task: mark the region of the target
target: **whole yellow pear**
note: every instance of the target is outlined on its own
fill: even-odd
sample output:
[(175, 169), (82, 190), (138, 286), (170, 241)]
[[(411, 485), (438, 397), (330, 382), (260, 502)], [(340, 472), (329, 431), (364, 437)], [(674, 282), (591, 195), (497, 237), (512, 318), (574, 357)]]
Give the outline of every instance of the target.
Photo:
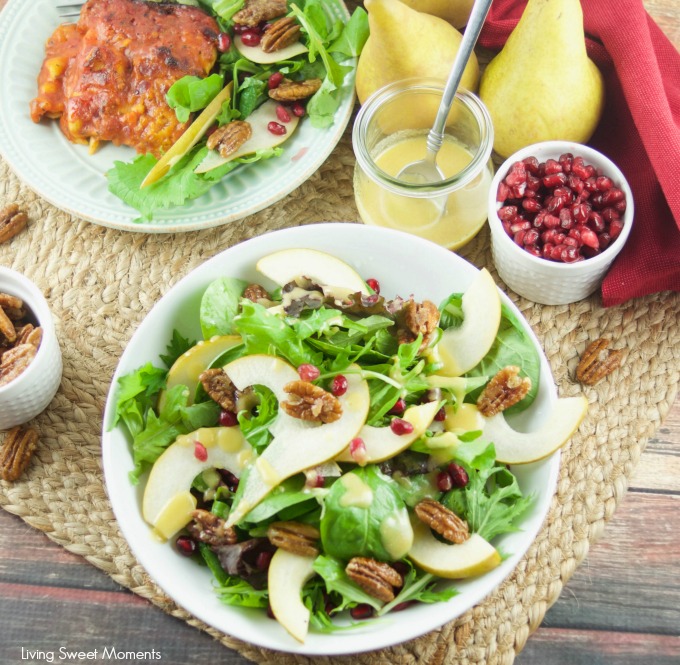
[[(432, 78), (446, 80), (451, 66), (463, 36), (445, 20), (413, 10), (398, 0), (365, 0), (364, 4), (368, 14), (370, 34), (359, 58), (356, 75), (356, 91), (361, 104), (376, 90), (392, 82), (410, 78)], [(460, 87), (475, 91), (480, 74), (477, 59), (473, 54), (466, 65)]]
[(579, 0), (529, 0), (522, 17), (500, 53), (490, 62), (481, 79), (479, 95), (487, 107), (493, 122), (495, 135), (494, 150), (504, 158), (527, 145), (546, 140), (568, 140), (584, 143), (591, 137), (600, 119), (604, 104), (604, 85), (601, 73), (586, 53), (582, 10)]
[(403, 3), (415, 10), (436, 16), (447, 21), (457, 28), (463, 28), (467, 23), (474, 0), (399, 0)]

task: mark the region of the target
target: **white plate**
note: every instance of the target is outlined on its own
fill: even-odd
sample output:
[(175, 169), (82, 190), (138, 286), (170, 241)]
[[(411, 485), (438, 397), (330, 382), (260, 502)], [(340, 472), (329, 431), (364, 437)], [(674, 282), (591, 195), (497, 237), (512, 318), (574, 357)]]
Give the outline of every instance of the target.
[[(104, 417), (103, 460), (107, 489), (120, 526), (137, 559), (170, 597), (195, 616), (218, 630), (263, 647), (311, 655), (343, 654), (378, 649), (419, 636), (455, 618), (487, 596), (509, 575), (534, 539), (547, 512), (555, 488), (559, 465), (559, 452), (542, 462), (513, 468), (524, 492), (535, 492), (538, 498), (522, 523), (523, 531), (501, 536), (493, 543), (510, 556), (497, 568), (484, 576), (454, 584), (461, 593), (446, 603), (417, 605), (347, 632), (328, 635), (311, 632), (304, 644), (299, 644), (262, 611), (223, 606), (216, 597), (209, 571), (177, 554), (170, 545), (155, 541), (140, 511), (144, 478), (138, 487), (130, 486), (127, 473), (133, 468), (132, 454), (121, 426), (108, 431), (113, 419), (117, 378), (150, 361), (160, 367), (159, 354), (164, 352), (174, 327), (183, 334), (200, 339), (199, 306), (202, 293), (211, 281), (222, 276), (234, 276), (272, 286), (254, 270), (257, 259), (281, 248), (304, 247), (327, 251), (352, 264), (364, 278), (376, 277), (385, 296), (413, 294), (418, 301), (427, 298), (438, 303), (452, 292), (465, 290), (478, 270), (460, 257), (432, 243), (398, 231), (351, 224), (321, 224), (273, 232), (245, 242), (216, 255), (177, 283), (152, 309), (133, 336), (114, 375)], [(535, 404), (521, 415), (527, 428), (537, 427), (557, 397), (548, 362), (541, 351), (541, 382)], [(502, 292), (502, 300), (524, 322), (522, 315)], [(529, 327), (525, 325), (537, 347), (541, 348)]]
[[(152, 223), (133, 223), (140, 214), (109, 192), (105, 174), (116, 160), (129, 161), (136, 155), (134, 149), (106, 144), (94, 155), (89, 155), (87, 146), (71, 144), (59, 130), (58, 122), (44, 119), (37, 125), (30, 118), (29, 103), (37, 95), (37, 77), (43, 61), (45, 43), (60, 22), (56, 8), (57, 0), (10, 0), (0, 14), (0, 152), (20, 179), (50, 203), (74, 215), (101, 225), (128, 231), (157, 232), (182, 232), (209, 228), (237, 220), (254, 213), (278, 201), (308, 179), (326, 159), (340, 139), (350, 118), (354, 102), (354, 74), (348, 74), (342, 89), (342, 100), (333, 125), (325, 129), (315, 129), (308, 120), (301, 123), (296, 132), (283, 146), (284, 152), (280, 157), (239, 167), (200, 198), (189, 202), (184, 206), (157, 213)], [(324, 4), (334, 19), (349, 17), (342, 0), (330, 0)]]

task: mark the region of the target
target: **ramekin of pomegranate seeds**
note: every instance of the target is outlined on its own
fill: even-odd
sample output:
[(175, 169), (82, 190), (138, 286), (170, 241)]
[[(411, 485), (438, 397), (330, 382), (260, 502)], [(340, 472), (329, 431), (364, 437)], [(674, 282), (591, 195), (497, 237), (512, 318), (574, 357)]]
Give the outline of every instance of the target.
[(547, 141), (526, 147), (508, 158), (495, 174), (489, 194), (489, 214), (494, 262), (501, 278), (515, 292), (534, 302), (551, 305), (571, 303), (585, 298), (596, 290), (614, 259), (621, 250), (630, 233), (634, 209), (631, 189), (618, 167), (603, 154), (587, 146), (565, 141)]

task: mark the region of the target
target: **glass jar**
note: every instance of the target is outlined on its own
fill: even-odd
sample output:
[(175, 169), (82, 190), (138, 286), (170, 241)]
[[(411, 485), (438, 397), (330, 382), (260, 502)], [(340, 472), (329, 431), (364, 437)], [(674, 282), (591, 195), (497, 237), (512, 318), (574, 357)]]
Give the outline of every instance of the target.
[(384, 226), (412, 233), (451, 249), (462, 246), (474, 237), (486, 221), (488, 192), (493, 175), (493, 167), (490, 157), (493, 144), (492, 121), (484, 104), (472, 93), (462, 90), (458, 92), (446, 123), (444, 141), (437, 157), (437, 164), (445, 178), (437, 183), (410, 182), (397, 176), (406, 164), (425, 158), (427, 134), (433, 123), (443, 94), (443, 84), (435, 80), (412, 79), (391, 84), (377, 91), (367, 99), (356, 118), (352, 137), (356, 163), (354, 178), (355, 201), (362, 220), (365, 224)]

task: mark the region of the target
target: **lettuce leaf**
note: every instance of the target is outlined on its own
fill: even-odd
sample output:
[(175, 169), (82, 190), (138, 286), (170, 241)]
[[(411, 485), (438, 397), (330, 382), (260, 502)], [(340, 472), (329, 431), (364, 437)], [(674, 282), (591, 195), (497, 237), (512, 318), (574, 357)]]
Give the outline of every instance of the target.
[(216, 335), (224, 335), (233, 334), (234, 330), (233, 318), (237, 315), (242, 294), (248, 285), (248, 281), (229, 277), (224, 277), (215, 280), (209, 284), (201, 299), (200, 312), (200, 322), (203, 335), (206, 340)]
[(223, 77), (217, 73), (204, 78), (188, 75), (176, 80), (166, 94), (166, 99), (169, 106), (174, 109), (177, 119), (181, 122), (188, 122), (191, 113), (205, 108), (222, 89), (224, 85)]

